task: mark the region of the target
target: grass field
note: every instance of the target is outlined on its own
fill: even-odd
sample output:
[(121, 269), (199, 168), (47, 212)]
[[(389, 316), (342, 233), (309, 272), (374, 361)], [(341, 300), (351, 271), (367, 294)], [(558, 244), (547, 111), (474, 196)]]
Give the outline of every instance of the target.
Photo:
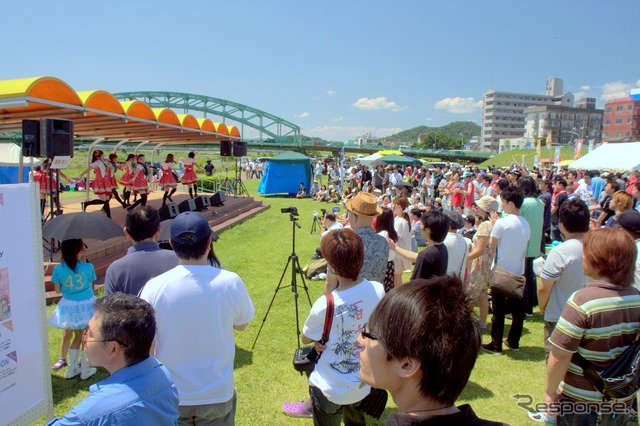
[[(534, 158), (536, 154), (536, 149), (514, 149), (516, 150), (505, 151), (479, 164), (480, 169), (490, 166), (507, 167), (516, 161), (519, 165), (522, 161), (522, 156), (524, 155), (525, 164), (532, 169)], [(563, 147), (561, 150), (561, 159), (566, 160), (573, 159), (573, 147)], [(555, 156), (555, 148), (549, 150), (545, 148), (542, 148), (540, 158), (549, 158), (553, 159)], [(587, 152), (583, 149), (583, 155)]]
[[(266, 196), (264, 202), (271, 205), (270, 209), (254, 218), (223, 233), (215, 248), (225, 268), (239, 274), (246, 284), (256, 308), (256, 317), (245, 332), (236, 332), (236, 347), (235, 378), (238, 397), (237, 425), (290, 425), (311, 424), (310, 420), (288, 418), (281, 413), (281, 402), (299, 400), (307, 395), (307, 383), (291, 366), (292, 353), (296, 346), (295, 299), (290, 287), (291, 278), (290, 269), (285, 274), (281, 289), (277, 294), (256, 346), (251, 348), (292, 249), (292, 224), (288, 215), (280, 212), (281, 207), (295, 206), (299, 209), (299, 228), (296, 233), (296, 250), (302, 266), (309, 264), (320, 239), (319, 235), (310, 233), (314, 209), (334, 207), (328, 204), (319, 204), (307, 199)], [(470, 403), (481, 416), (517, 425), (533, 424), (513, 396), (517, 394), (530, 394), (535, 401), (540, 401), (543, 391), (545, 370), (542, 343), (543, 328), (541, 315), (537, 314), (526, 322), (520, 351), (499, 356), (481, 353), (469, 382), (458, 403)], [(64, 370), (52, 374), (55, 415), (61, 416), (86, 396), (88, 386), (106, 377), (107, 373), (99, 368), (99, 374), (86, 381), (64, 379)], [(49, 349), (52, 362), (59, 357), (60, 331), (49, 327)], [(298, 281), (299, 289), (299, 310), (301, 324), (307, 316), (310, 307), (302, 283)], [(306, 281), (311, 302), (321, 295), (322, 285), (320, 281)], [(245, 181), (250, 194), (257, 197), (257, 180)], [(384, 424), (387, 413), (395, 408), (391, 400), (382, 420), (369, 424)]]

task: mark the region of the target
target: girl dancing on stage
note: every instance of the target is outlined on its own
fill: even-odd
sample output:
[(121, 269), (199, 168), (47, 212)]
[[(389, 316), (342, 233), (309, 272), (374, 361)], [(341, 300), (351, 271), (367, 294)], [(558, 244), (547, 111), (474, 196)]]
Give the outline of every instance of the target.
[(198, 179), (194, 170), (194, 167), (198, 169), (201, 173), (203, 170), (195, 161), (195, 152), (189, 152), (188, 157), (184, 162), (184, 166), (185, 170), (184, 174), (181, 180), (183, 185), (187, 186), (190, 197), (194, 199), (194, 192), (196, 197), (198, 196), (197, 191), (197, 185)]
[(120, 166), (117, 159), (117, 154), (114, 152), (109, 155), (108, 169), (109, 183), (112, 188), (112, 194), (115, 199), (120, 203), (123, 208), (127, 207), (127, 206), (120, 197), (118, 193), (118, 187), (115, 175)]
[(123, 187), (123, 199), (126, 206), (130, 206), (130, 197), (132, 189), (133, 177), (133, 173), (135, 166), (136, 158), (136, 154), (129, 154), (123, 166), (124, 173), (121, 177), (119, 182)]
[(81, 180), (82, 176), (89, 173), (92, 169), (94, 172), (94, 179), (92, 183), (92, 189), (94, 194), (99, 198), (91, 201), (81, 203), (82, 211), (85, 211), (87, 206), (92, 205), (97, 205), (102, 204), (103, 206), (102, 210), (106, 213), (107, 217), (111, 218), (109, 204), (112, 194), (112, 188), (109, 169), (111, 168), (104, 159), (104, 153), (100, 150), (94, 150), (92, 157), (92, 161), (88, 168), (77, 177), (77, 180)]
[(132, 189), (140, 195), (140, 199), (139, 199), (127, 208), (127, 210), (131, 211), (138, 205), (146, 206), (147, 200), (147, 195), (149, 191), (148, 186), (148, 169), (145, 163), (145, 158), (144, 154), (139, 154), (137, 158), (137, 163), (134, 169), (133, 174), (133, 180)]
[(174, 157), (171, 153), (167, 155), (165, 162), (161, 164), (162, 175), (160, 179), (160, 184), (164, 190), (163, 200), (162, 205), (166, 205), (167, 199), (173, 203), (171, 196), (176, 192), (177, 188), (177, 183), (175, 178), (173, 174), (174, 167), (173, 166), (174, 161)]

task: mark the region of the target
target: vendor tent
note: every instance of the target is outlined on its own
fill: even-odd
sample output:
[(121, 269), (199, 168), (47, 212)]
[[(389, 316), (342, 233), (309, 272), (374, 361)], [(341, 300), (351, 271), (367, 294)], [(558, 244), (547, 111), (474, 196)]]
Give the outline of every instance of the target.
[(295, 194), (298, 192), (300, 182), (304, 182), (305, 188), (309, 188), (312, 177), (311, 159), (305, 155), (291, 151), (287, 151), (277, 156), (270, 158), (258, 188), (258, 192), (262, 194), (284, 193)]
[(419, 160), (410, 157), (392, 154), (390, 155), (386, 155), (379, 158), (385, 162), (389, 165), (398, 165), (413, 166), (417, 162), (419, 162)]
[[(19, 182), (19, 164), (21, 152), (21, 147), (13, 143), (0, 143), (0, 184), (13, 184)], [(22, 182), (28, 182), (28, 176), (30, 169), (30, 159), (27, 157), (23, 157), (23, 177)], [(38, 159), (34, 159), (35, 163), (39, 161)]]
[(629, 171), (631, 170), (640, 171), (640, 142), (633, 142), (631, 143), (608, 143), (600, 146), (586, 155), (572, 163), (569, 168), (573, 169), (590, 170), (616, 170)]
[(380, 154), (375, 153), (366, 157), (360, 158), (358, 161), (361, 165), (368, 166), (374, 161), (382, 157), (382, 155)]

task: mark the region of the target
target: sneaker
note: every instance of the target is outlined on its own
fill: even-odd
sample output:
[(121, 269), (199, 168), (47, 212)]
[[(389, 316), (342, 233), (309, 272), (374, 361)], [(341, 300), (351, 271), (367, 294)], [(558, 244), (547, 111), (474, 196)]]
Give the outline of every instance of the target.
[(506, 314), (505, 316), (505, 319), (510, 320), (512, 320), (513, 319), (512, 314), (508, 313), (510, 314)]
[(513, 347), (509, 344), (508, 339), (504, 339), (503, 343), (506, 347), (512, 351), (519, 351), (519, 347)]
[(542, 411), (528, 411), (528, 417), (532, 420), (536, 422), (543, 423), (545, 423), (547, 416), (546, 412)]
[(488, 343), (490, 344), (485, 344), (481, 345), (482, 350), (483, 350), (492, 354), (497, 355), (501, 355), (503, 350), (495, 348), (492, 344)]
[(61, 358), (52, 366), (52, 370), (58, 370), (66, 366), (67, 366), (67, 364), (66, 359), (62, 358)]
[(313, 418), (313, 413), (309, 410), (304, 407), (303, 401), (293, 403), (287, 402), (282, 402), (282, 409), (285, 414), (292, 417), (305, 418)]

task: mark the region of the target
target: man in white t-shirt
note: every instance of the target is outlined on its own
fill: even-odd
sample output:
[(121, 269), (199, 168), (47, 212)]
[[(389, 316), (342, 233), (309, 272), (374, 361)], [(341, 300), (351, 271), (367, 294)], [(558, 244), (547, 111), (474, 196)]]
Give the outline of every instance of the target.
[(179, 393), (179, 424), (213, 424), (230, 425), (234, 424), (236, 405), (233, 376), (233, 368), (235, 352), (234, 339), (234, 330), (243, 330), (254, 317), (254, 306), (240, 277), (234, 273), (210, 266), (207, 257), (211, 247), (211, 229), (205, 217), (195, 212), (186, 212), (176, 216), (171, 225), (171, 244), (180, 262), (178, 266), (159, 276), (150, 280), (142, 290), (140, 297), (152, 305), (156, 312), (157, 330), (153, 355), (161, 361), (169, 370)]
[[(489, 245), (491, 253), (495, 253), (495, 263), (513, 274), (520, 275), (524, 274), (526, 252), (531, 232), (529, 224), (520, 214), (520, 208), (524, 201), (523, 194), (514, 186), (509, 186), (501, 191), (502, 206), (506, 215), (496, 221), (491, 233)], [(512, 323), (509, 333), (508, 338), (504, 340), (504, 344), (513, 351), (519, 350), (519, 343), (522, 333), (525, 315), (523, 299), (508, 298), (497, 294), (492, 294), (493, 304), (493, 310), (491, 336), (492, 340), (489, 344), (482, 344), (483, 350), (499, 355), (502, 351), (505, 315), (509, 305), (512, 311)]]
[(446, 211), (445, 214), (450, 220), (450, 229), (443, 243), (447, 248), (448, 255), (447, 274), (451, 275), (455, 274), (464, 281), (464, 273), (467, 261), (469, 250), (468, 248), (469, 240), (465, 238), (456, 231), (464, 227), (465, 221), (459, 213), (455, 211)]
[(564, 237), (564, 242), (554, 247), (549, 253), (540, 274), (540, 281), (537, 289), (539, 310), (544, 316), (544, 339), (545, 357), (547, 361), (552, 346), (548, 341), (561, 315), (567, 301), (572, 293), (584, 287), (588, 279), (584, 274), (582, 257), (583, 247), (582, 242), (585, 234), (589, 231), (590, 219), (589, 209), (584, 201), (577, 199), (572, 199), (563, 203), (559, 210), (558, 217), (560, 231)]

